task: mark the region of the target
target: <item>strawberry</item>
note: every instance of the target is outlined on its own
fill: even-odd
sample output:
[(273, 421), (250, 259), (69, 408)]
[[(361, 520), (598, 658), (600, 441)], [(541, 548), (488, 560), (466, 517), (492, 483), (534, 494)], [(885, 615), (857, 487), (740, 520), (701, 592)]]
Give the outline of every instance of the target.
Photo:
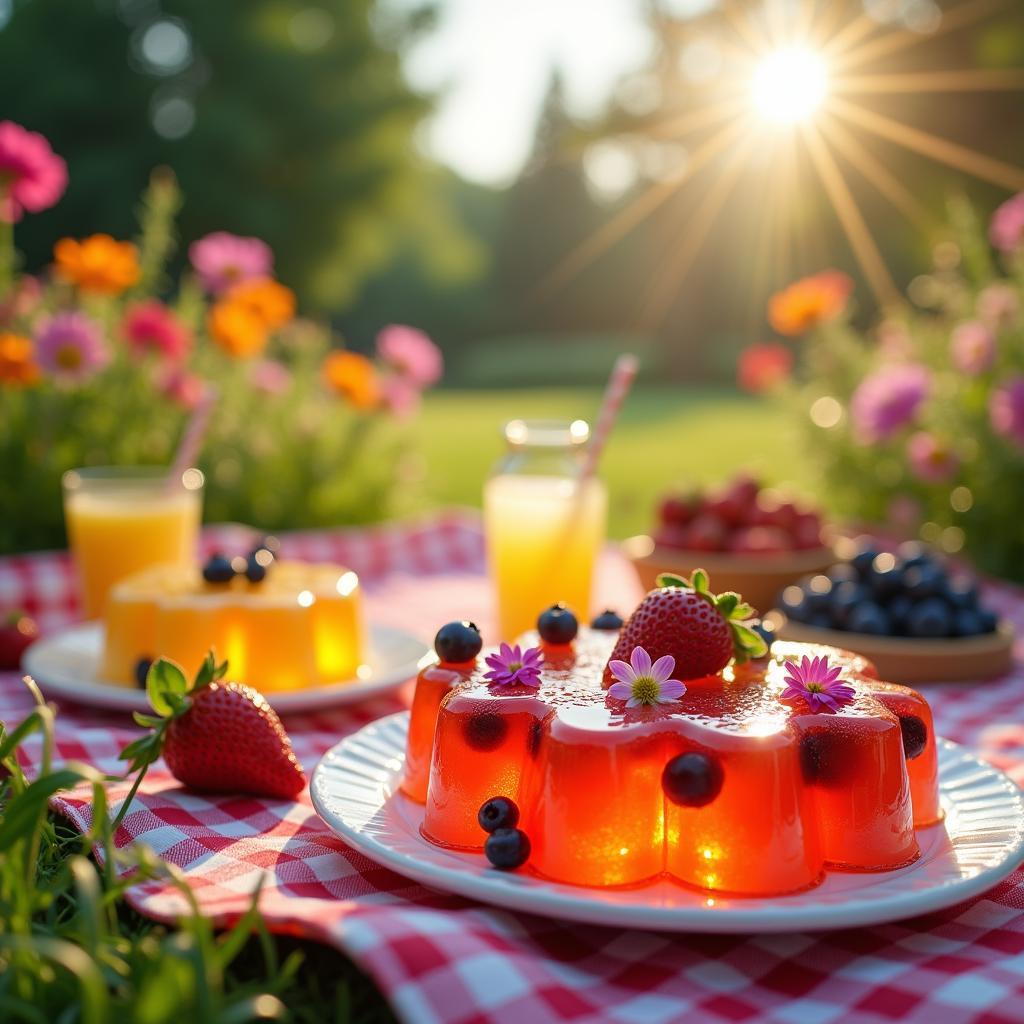
[(720, 551), (724, 549), (727, 535), (727, 528), (721, 520), (707, 512), (702, 512), (691, 522), (687, 528), (685, 548), (698, 551)]
[(696, 510), (697, 500), (694, 496), (683, 494), (669, 494), (662, 499), (659, 509), (659, 519), (661, 523), (682, 526), (689, 522)]
[[(689, 581), (669, 573), (658, 576), (658, 588), (648, 593), (623, 627), (610, 659), (628, 661), (634, 648), (641, 647), (655, 660), (669, 654), (675, 659), (674, 677), (682, 680), (698, 678), (720, 672), (733, 659), (739, 662), (766, 654), (765, 641), (750, 628), (749, 620), (755, 613), (734, 591), (716, 595), (709, 591), (707, 573), (697, 568)], [(610, 672), (606, 667), (605, 679), (610, 682)]]
[(162, 754), (173, 776), (192, 789), (213, 792), (245, 793), (292, 800), (305, 786), (305, 776), (279, 718), (260, 693), (245, 684), (223, 681), (228, 663), (217, 664), (211, 651), (204, 661), (190, 689), (180, 666), (169, 660), (160, 658), (150, 667), (146, 680), (147, 695), (156, 715), (135, 714), (136, 723), (150, 727), (152, 732), (129, 745), (119, 756), (131, 762), (131, 771), (145, 769)]
[(25, 649), (35, 641), (38, 631), (34, 620), (18, 611), (14, 611), (0, 619), (0, 670), (19, 670)]
[(730, 551), (737, 553), (753, 553), (760, 554), (779, 553), (792, 550), (793, 544), (789, 536), (780, 527), (766, 526), (753, 526), (740, 529), (731, 538), (729, 544)]

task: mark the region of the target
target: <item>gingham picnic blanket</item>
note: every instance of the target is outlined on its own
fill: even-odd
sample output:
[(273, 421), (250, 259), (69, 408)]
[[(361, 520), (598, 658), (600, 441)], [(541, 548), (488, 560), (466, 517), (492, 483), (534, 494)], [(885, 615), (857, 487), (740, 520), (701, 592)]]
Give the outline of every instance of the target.
[[(203, 911), (225, 924), (243, 913), (262, 877), (261, 908), (270, 928), (335, 944), (370, 974), (400, 1018), (408, 1022), (532, 1021), (627, 1022), (766, 1020), (794, 1024), (835, 1021), (1018, 1022), (1024, 1019), (1024, 874), (1020, 871), (987, 895), (947, 911), (889, 925), (820, 934), (682, 936), (571, 924), (483, 906), (412, 883), (348, 848), (322, 825), (305, 796), (297, 803), (248, 797), (205, 797), (186, 792), (157, 763), (118, 832), (118, 846), (140, 841), (185, 871)], [(429, 637), (440, 621), (473, 616), (489, 634), (490, 611), (479, 522), (470, 513), (451, 513), (420, 523), (350, 531), (286, 535), (282, 550), (290, 557), (341, 560), (363, 575), (372, 618)], [(1001, 681), (927, 688), (940, 734), (970, 746), (1024, 784), (1024, 653), (1021, 649), (1015, 670)], [(74, 619), (77, 611), (69, 565), (63, 553), (0, 559), (0, 610), (23, 606), (49, 631)], [(58, 754), (119, 773), (118, 751), (138, 733), (128, 717), (62, 702), (58, 719)], [(284, 724), (308, 773), (328, 747), (367, 722), (408, 705), (410, 686), (395, 695), (351, 708), (287, 717)], [(627, 563), (610, 551), (600, 565), (599, 592), (610, 604), (628, 610), (640, 593)], [(162, 882), (145, 882), (131, 890), (129, 900), (144, 915), (171, 921), (185, 910), (178, 894)], [(31, 706), (15, 674), (0, 675), (0, 721), (17, 722)], [(1024, 636), (1024, 594), (1003, 586), (988, 589)], [(69, 795), (55, 803), (81, 830), (90, 826), (89, 800)], [(206, 547), (242, 547), (232, 527), (217, 527), (205, 535)], [(115, 811), (127, 787), (113, 785), (110, 804)]]

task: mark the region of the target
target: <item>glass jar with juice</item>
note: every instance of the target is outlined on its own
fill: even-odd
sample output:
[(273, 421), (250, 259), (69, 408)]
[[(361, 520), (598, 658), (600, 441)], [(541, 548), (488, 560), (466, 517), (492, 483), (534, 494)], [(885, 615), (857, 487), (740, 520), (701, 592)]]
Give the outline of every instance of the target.
[(554, 603), (563, 602), (584, 620), (589, 615), (594, 564), (605, 538), (607, 505), (606, 487), (596, 476), (582, 477), (589, 428), (585, 422), (533, 421), (513, 420), (504, 427), (508, 451), (484, 487), (485, 530), (490, 572), (495, 589), (500, 639), (510, 642), (519, 634), (534, 627), (539, 613)]
[(203, 473), (189, 468), (175, 477), (166, 468), (144, 467), (95, 467), (68, 471), (63, 478), (65, 522), (71, 551), (77, 572), (84, 616), (90, 619), (102, 616), (108, 591), (118, 580), (156, 564), (173, 563), (190, 564), (196, 559), (202, 506)]

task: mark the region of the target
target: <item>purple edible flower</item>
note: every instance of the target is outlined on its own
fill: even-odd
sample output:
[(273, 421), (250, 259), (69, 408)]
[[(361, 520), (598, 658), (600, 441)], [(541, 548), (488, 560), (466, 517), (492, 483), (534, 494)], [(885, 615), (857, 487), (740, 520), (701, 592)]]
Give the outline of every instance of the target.
[(924, 366), (912, 363), (891, 366), (880, 370), (864, 378), (852, 396), (850, 407), (851, 414), (859, 439), (866, 443), (872, 443), (889, 437), (913, 420), (920, 405), (929, 394), (931, 383), (930, 374)]
[(798, 664), (791, 662), (786, 664), (786, 687), (780, 696), (782, 700), (802, 699), (811, 711), (833, 713), (854, 700), (856, 691), (849, 685), (839, 680), (841, 667), (831, 667), (826, 656), (810, 659), (805, 655)]
[(613, 698), (626, 701), (626, 708), (633, 708), (642, 705), (665, 704), (678, 700), (686, 691), (686, 686), (681, 681), (670, 678), (676, 665), (674, 657), (666, 655), (653, 662), (644, 648), (637, 646), (633, 650), (628, 664), (620, 660), (614, 660), (609, 663), (610, 670), (618, 681), (609, 686), (608, 694)]
[(504, 685), (518, 684), (537, 688), (540, 684), (540, 676), (543, 657), (539, 647), (528, 648), (524, 652), (518, 644), (510, 646), (506, 643), (501, 643), (498, 654), (491, 654), (486, 657), (486, 662), (491, 670), (483, 677), (493, 684)]

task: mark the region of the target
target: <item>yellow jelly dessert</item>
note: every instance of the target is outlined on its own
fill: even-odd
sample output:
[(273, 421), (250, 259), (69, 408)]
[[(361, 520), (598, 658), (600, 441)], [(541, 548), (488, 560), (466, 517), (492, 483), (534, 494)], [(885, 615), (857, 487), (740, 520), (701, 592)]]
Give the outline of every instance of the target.
[(230, 664), (230, 675), (264, 692), (295, 690), (356, 678), (364, 653), (360, 588), (357, 574), (341, 566), (274, 560), (257, 581), (240, 571), (232, 571), (227, 559), (219, 559), (227, 568), (226, 575), (211, 582), (210, 566), (159, 565), (122, 580), (110, 591), (105, 617), (106, 633), (101, 678), (120, 685), (136, 685), (140, 662), (163, 656), (179, 663), (191, 678), (211, 647)]

